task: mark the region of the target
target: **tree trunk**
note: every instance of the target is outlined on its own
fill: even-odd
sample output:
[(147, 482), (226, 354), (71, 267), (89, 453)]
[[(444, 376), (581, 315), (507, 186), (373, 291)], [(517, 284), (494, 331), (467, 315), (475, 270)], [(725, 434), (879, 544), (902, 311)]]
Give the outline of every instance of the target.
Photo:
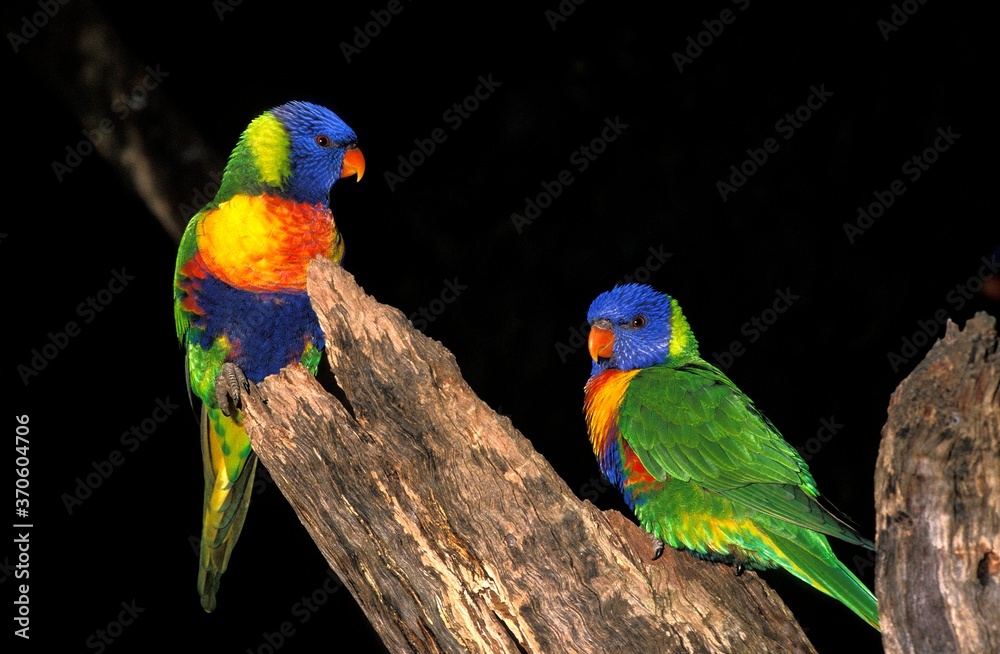
[(631, 521), (615, 511), (603, 512), (576, 497), (548, 463), (510, 423), (487, 407), (464, 381), (452, 355), (442, 345), (415, 330), (401, 312), (369, 298), (340, 267), (321, 261), (310, 267), (309, 291), (327, 337), (327, 354), (339, 388), (330, 394), (301, 367), (290, 367), (260, 385), (266, 404), (252, 392), (244, 405), (254, 449), (332, 567), (349, 588), (389, 649), (396, 652), (814, 652), (813, 648), (781, 600), (751, 571), (737, 578), (730, 566), (707, 563), (668, 548), (654, 563), (650, 538)]
[(945, 335), (897, 389), (891, 399), (875, 474), (878, 555), (876, 577), (884, 647), (889, 654), (916, 652), (985, 654), (1000, 652), (1000, 363), (995, 318), (979, 313), (961, 331), (949, 321)]

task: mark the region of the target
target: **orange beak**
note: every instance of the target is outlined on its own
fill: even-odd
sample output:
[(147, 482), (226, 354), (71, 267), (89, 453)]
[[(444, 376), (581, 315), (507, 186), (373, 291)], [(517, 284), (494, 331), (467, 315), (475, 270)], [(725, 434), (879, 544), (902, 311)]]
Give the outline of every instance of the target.
[(600, 324), (608, 321), (599, 321), (591, 327), (588, 340), (588, 348), (592, 359), (596, 362), (600, 359), (606, 359), (611, 357), (614, 343), (614, 333), (609, 329)]
[(341, 177), (342, 178), (357, 174), (357, 181), (360, 181), (364, 173), (365, 167), (365, 160), (363, 154), (356, 146), (347, 150), (343, 159)]

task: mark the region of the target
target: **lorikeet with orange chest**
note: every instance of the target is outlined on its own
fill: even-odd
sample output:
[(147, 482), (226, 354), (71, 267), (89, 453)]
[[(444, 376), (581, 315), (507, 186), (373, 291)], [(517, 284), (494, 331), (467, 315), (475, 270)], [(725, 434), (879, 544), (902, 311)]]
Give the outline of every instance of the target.
[(256, 383), (298, 361), (315, 375), (325, 341), (305, 290), (308, 263), (318, 255), (339, 262), (345, 249), (329, 205), (329, 190), (338, 179), (356, 174), (360, 181), (365, 166), (354, 131), (329, 109), (308, 102), (292, 101), (265, 112), (250, 123), (230, 155), (216, 197), (192, 217), (182, 237), (177, 258), (174, 283), (174, 311), (178, 337), (185, 348), (190, 388), (202, 401), (201, 434), (205, 487), (198, 588), (203, 608), (210, 613), (215, 608), (220, 579), (243, 526), (251, 494), (257, 460), (242, 422), (241, 393), (249, 390), (248, 380)]
[(704, 559), (732, 564), (739, 575), (744, 569), (782, 568), (845, 605), (878, 630), (878, 610), (876, 596), (832, 553), (827, 535), (871, 549), (875, 547), (819, 504), (816, 484), (804, 460), (724, 373), (699, 357), (697, 342), (676, 300), (645, 285), (627, 284), (597, 296), (588, 311), (589, 349), (593, 361), (591, 376), (585, 387), (585, 416), (591, 443), (603, 473), (621, 492), (641, 524), (655, 539), (657, 557), (665, 543)]

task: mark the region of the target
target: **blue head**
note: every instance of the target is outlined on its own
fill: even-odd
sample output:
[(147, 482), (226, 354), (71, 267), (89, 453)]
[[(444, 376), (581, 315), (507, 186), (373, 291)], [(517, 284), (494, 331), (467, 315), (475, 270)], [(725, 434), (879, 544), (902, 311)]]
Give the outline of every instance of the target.
[[(282, 186), (283, 192), (294, 201), (313, 204), (328, 202), (330, 188), (339, 178), (357, 174), (359, 181), (363, 174), (365, 161), (357, 145), (357, 135), (336, 114), (322, 106), (302, 101), (291, 101), (267, 112), (279, 121), (287, 135), (286, 148), (289, 173)], [(276, 157), (280, 158), (280, 153), (274, 153)], [(262, 154), (267, 156), (266, 148)]]
[(676, 301), (647, 285), (633, 283), (618, 286), (599, 295), (590, 306), (587, 319), (591, 327), (588, 344), (593, 363), (592, 375), (611, 368), (627, 371), (673, 361), (678, 362), (697, 354), (697, 343)]

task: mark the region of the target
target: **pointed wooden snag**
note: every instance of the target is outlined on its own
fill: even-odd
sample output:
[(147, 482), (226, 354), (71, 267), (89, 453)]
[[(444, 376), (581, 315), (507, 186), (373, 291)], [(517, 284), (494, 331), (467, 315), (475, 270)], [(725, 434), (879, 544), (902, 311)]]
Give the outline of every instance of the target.
[(348, 587), (391, 652), (814, 652), (784, 603), (751, 571), (737, 578), (730, 567), (702, 562), (670, 548), (652, 563), (650, 538), (626, 517), (580, 500), (507, 418), (497, 415), (471, 391), (448, 349), (414, 329), (401, 312), (371, 299), (340, 267), (319, 261), (310, 268), (309, 291), (327, 339), (327, 354), (339, 388), (331, 395), (301, 367), (291, 367), (260, 385), (267, 404), (255, 396), (246, 402), (247, 426), (254, 448), (331, 566)]
[(876, 583), (885, 651), (890, 654), (918, 652), (983, 654), (1000, 652), (1000, 361), (995, 318), (980, 312), (961, 330), (949, 320), (945, 335), (895, 391), (891, 399), (876, 469), (877, 546)]

